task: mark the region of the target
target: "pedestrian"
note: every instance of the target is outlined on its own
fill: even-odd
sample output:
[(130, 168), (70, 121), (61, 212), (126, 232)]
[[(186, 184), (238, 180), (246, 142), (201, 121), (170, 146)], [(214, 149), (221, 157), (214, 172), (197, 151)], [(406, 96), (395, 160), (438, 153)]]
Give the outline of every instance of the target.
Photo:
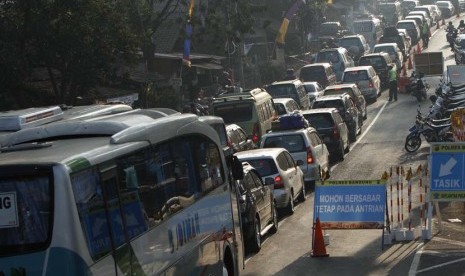
[(429, 28), (428, 24), (426, 20), (424, 20), (422, 25), (421, 28), (421, 34), (423, 43), (423, 47), (428, 47), (429, 37)]
[(397, 81), (397, 71), (393, 68), (395, 67), (391, 65), (390, 67), (389, 65), (388, 77), (389, 75), (389, 101), (392, 101), (394, 97), (394, 101), (397, 101), (398, 84)]

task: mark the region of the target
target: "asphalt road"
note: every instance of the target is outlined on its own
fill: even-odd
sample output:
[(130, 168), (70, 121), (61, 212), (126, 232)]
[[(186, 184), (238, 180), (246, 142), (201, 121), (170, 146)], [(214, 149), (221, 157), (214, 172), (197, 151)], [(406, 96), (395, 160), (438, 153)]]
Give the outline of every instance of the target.
[[(390, 244), (382, 244), (383, 230), (324, 230), (330, 243), (325, 248), (330, 257), (311, 258), (314, 197), (314, 192), (308, 192), (307, 200), (297, 206), (295, 213), (291, 216), (281, 218), (278, 233), (265, 237), (261, 251), (254, 255), (248, 255), (241, 275), (338, 275), (465, 275), (465, 243), (464, 226), (465, 216), (464, 203), (441, 203), (434, 210), (432, 236), (430, 240), (422, 239), (422, 227), (426, 221), (420, 215), (424, 188), (419, 185), (419, 176), (415, 175), (412, 181), (412, 211), (410, 227), (414, 234), (414, 241), (394, 241)], [(426, 166), (429, 153), (429, 146), (424, 140), (420, 149), (415, 153), (407, 153), (404, 148), (404, 142), (409, 128), (414, 124), (417, 107), (424, 113), (429, 110), (430, 102), (425, 100), (419, 104), (415, 98), (408, 94), (399, 94), (399, 100), (395, 102), (387, 102), (388, 90), (385, 90), (375, 103), (370, 104), (368, 108), (368, 118), (364, 123), (363, 132), (351, 146), (351, 150), (346, 156), (344, 162), (333, 165), (330, 179), (337, 180), (363, 179), (367, 180), (378, 179), (392, 168), (401, 167), (415, 171), (419, 165)], [(409, 226), (409, 214), (406, 202), (408, 197), (407, 182), (404, 181), (403, 189), (399, 193), (406, 203), (400, 208), (388, 201), (388, 210), (393, 214), (392, 229)], [(454, 64), (450, 49), (445, 46), (445, 30), (433, 28), (429, 48), (424, 50), (443, 51), (446, 65)], [(431, 85), (430, 96), (440, 77), (427, 77), (426, 81)], [(461, 18), (451, 18), (456, 26)], [(450, 222), (447, 220), (456, 218), (462, 222)], [(398, 195), (394, 192), (392, 198), (395, 203)], [(402, 220), (396, 219), (399, 214), (404, 215)]]

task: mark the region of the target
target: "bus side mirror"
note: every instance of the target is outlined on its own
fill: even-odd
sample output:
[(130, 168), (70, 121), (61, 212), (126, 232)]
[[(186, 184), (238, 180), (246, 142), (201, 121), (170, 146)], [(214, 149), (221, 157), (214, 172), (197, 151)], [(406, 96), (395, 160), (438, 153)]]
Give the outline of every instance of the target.
[(234, 180), (240, 180), (244, 178), (244, 175), (243, 168), (242, 164), (237, 157), (238, 156), (232, 156), (232, 168), (231, 166), (232, 173)]

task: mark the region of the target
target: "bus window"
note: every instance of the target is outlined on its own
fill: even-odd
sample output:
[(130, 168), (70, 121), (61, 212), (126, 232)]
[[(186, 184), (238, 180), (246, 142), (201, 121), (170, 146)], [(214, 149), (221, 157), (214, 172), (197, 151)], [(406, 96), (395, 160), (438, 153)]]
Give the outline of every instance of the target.
[(21, 175), (17, 175), (8, 177), (2, 177), (0, 183), (0, 255), (24, 253), (46, 247), (50, 237), (51, 231), (52, 201), (53, 197), (51, 187), (50, 179), (48, 175), (37, 175), (33, 176)]

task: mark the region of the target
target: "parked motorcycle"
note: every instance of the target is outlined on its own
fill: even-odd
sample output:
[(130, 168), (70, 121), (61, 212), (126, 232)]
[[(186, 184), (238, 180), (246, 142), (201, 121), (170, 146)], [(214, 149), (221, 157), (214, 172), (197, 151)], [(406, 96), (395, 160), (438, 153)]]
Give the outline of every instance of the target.
[(413, 152), (417, 151), (420, 147), (422, 142), (421, 137), (422, 135), (428, 143), (435, 142), (453, 142), (453, 136), (451, 131), (451, 126), (450, 122), (445, 124), (440, 125), (436, 125), (432, 123), (432, 121), (424, 117), (418, 108), (415, 124), (409, 130), (410, 133), (407, 135), (404, 147), (409, 152)]
[(411, 80), (411, 84), (406, 87), (406, 89), (412, 96), (416, 97), (418, 102), (422, 101), (422, 99), (426, 99), (427, 97), (427, 91), (429, 90), (429, 86), (422, 78), (424, 77), (424, 73), (421, 72), (417, 74), (414, 70), (410, 76)]

